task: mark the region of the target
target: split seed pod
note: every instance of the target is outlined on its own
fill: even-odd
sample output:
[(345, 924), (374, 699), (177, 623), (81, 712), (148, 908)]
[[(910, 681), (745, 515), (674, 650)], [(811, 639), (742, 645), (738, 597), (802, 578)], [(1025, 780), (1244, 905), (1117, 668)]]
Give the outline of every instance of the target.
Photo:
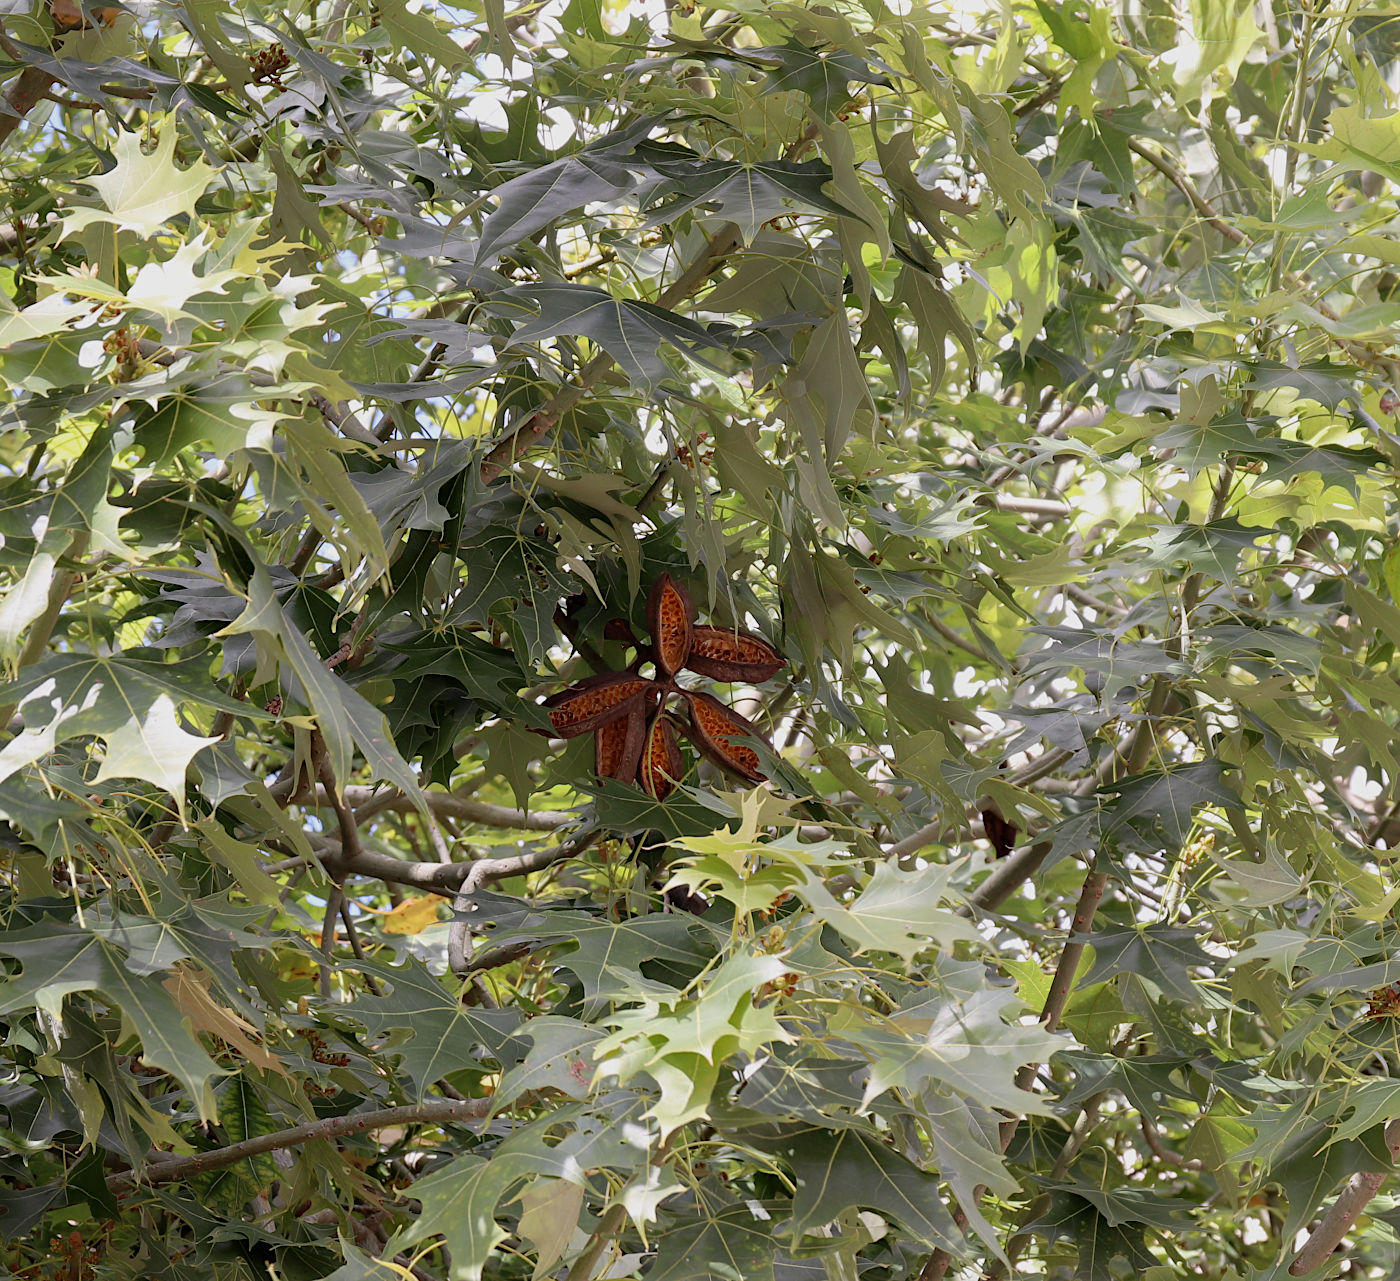
[(670, 794), (683, 771), (684, 764), (673, 728), (662, 707), (657, 712), (648, 728), (639, 771), (639, 782), (643, 790), (660, 801)]
[(683, 694), (689, 704), (693, 741), (714, 763), (743, 777), (752, 783), (766, 779), (759, 766), (759, 755), (743, 741), (745, 735), (751, 735), (763, 741), (767, 741), (752, 723), (710, 695), (701, 692), (685, 690)]
[(786, 660), (767, 641), (751, 633), (706, 625), (695, 625), (692, 630), (691, 651), (685, 665), (690, 670), (720, 681), (758, 684), (769, 679), (786, 664)]
[(642, 706), (637, 706), (621, 718), (600, 726), (595, 733), (595, 773), (601, 778), (610, 778), (629, 783), (635, 782), (646, 736), (646, 718)]
[(647, 603), (647, 618), (652, 637), (653, 658), (659, 670), (667, 677), (674, 675), (686, 662), (691, 650), (694, 609), (688, 593), (667, 574), (662, 574), (650, 591)]
[(548, 709), (554, 733), (563, 738), (570, 738), (594, 730), (626, 716), (635, 708), (640, 710), (653, 683), (630, 672), (614, 673), (610, 672), (587, 678), (545, 700), (543, 705)]

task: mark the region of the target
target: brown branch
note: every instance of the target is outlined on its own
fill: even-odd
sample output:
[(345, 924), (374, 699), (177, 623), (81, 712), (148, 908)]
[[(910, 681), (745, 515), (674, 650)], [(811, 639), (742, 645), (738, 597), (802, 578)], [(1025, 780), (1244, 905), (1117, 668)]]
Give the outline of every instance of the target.
[(1066, 517), (1074, 513), (1074, 508), (1068, 503), (1046, 499), (993, 493), (979, 496), (975, 501), (978, 506), (990, 507), (994, 510), (1027, 515), (1046, 519)]
[[(1289, 1275), (1303, 1276), (1319, 1268), (1327, 1262), (1386, 1179), (1388, 1170), (1354, 1173), (1322, 1220), (1309, 1236), (1289, 1267)], [(1393, 1161), (1400, 1155), (1400, 1119), (1390, 1121), (1384, 1132), (1384, 1139)]]
[(645, 513), (661, 498), (672, 478), (670, 461), (661, 463), (657, 468), (653, 479), (641, 496), (637, 499), (634, 505), (639, 513)]
[(525, 941), (501, 946), (477, 953), (464, 960), (467, 972), (474, 974), (497, 968), (523, 958), (533, 950), (533, 945)]
[(30, 110), (44, 99), (56, 79), (46, 72), (34, 67), (26, 67), (4, 95), (4, 108), (0, 112), (0, 144), (4, 141), (19, 125)]
[(1051, 842), (1040, 841), (1026, 845), (1015, 851), (998, 865), (995, 869), (968, 897), (970, 905), (985, 911), (993, 911), (1009, 898), (1027, 880), (1034, 875), (1050, 852)]
[(464, 976), (517, 959), (531, 949), (527, 944), (492, 950), (501, 954), (498, 960), (490, 952), (475, 960), (471, 953), (471, 923), (468, 916), (476, 909), (471, 897), (487, 883), (541, 870), (555, 863), (577, 856), (602, 837), (602, 830), (595, 828), (580, 833), (562, 845), (498, 859), (480, 859), (471, 865), (453, 904), (455, 917), (449, 930), (448, 943), (448, 965), (453, 973)]
[(1168, 1149), (1162, 1144), (1160, 1135), (1156, 1127), (1148, 1117), (1139, 1115), (1140, 1129), (1150, 1150), (1163, 1163), (1179, 1168), (1197, 1171), (1205, 1169), (1205, 1163), (1197, 1159), (1188, 1159)]
[(102, 105), (94, 101), (71, 98), (58, 93), (51, 88), (44, 95), (45, 99), (70, 110), (97, 111), (103, 109)]
[(626, 1207), (619, 1202), (610, 1207), (594, 1231), (586, 1247), (568, 1271), (565, 1281), (591, 1281), (597, 1261), (608, 1244), (623, 1228), (627, 1215)]
[(185, 1179), (272, 1151), (284, 1149), (319, 1140), (328, 1140), (387, 1128), (416, 1124), (444, 1124), (479, 1119), (489, 1114), (493, 1102), (490, 1098), (436, 1101), (318, 1120), (190, 1156), (163, 1160), (141, 1171), (124, 1171), (107, 1177), (106, 1184), (110, 1192), (127, 1191), (141, 1185), (152, 1185)]
[[(956, 825), (943, 819), (926, 824), (884, 851), (887, 858), (905, 857), (935, 842), (953, 840), (967, 833), (975, 839), (983, 835), (980, 824), (969, 811), (968, 820), (965, 825)], [(1074, 753), (1066, 749), (1056, 748), (1048, 750), (1005, 776), (1003, 781), (1012, 787), (1022, 787), (1053, 772), (1072, 758)], [(1032, 866), (1025, 875), (1034, 871)]]
[[(1062, 952), (1039, 1020), (1048, 1032), (1056, 1029), (1069, 1001), (1080, 962), (1087, 944), (1081, 936), (1089, 933), (1108, 880), (1108, 874), (1091, 866), (1085, 878), (1072, 920), (1069, 937)], [(938, 1248), (929, 1258), (919, 1276), (919, 1281), (942, 1281), (954, 1258), (949, 1252)], [(1014, 1081), (1017, 1089), (1028, 1090), (1038, 1074), (1040, 1064), (1028, 1063), (1020, 1068)], [(1003, 1121), (1000, 1127), (1000, 1145), (1003, 1152), (1007, 1150), (1020, 1123), (1019, 1117)], [(954, 1206), (954, 1219), (965, 1226), (967, 1216)], [(972, 1195), (979, 1200), (985, 1191), (985, 1186), (979, 1185)]]
[(333, 809), (337, 818), (342, 856), (345, 862), (352, 863), (362, 852), (355, 815), (339, 793), (327, 753), (324, 739), (319, 730), (312, 730), (312, 755), (320, 781), (318, 792), (323, 789), (329, 804)]
[(1166, 157), (1160, 155), (1134, 138), (1129, 138), (1127, 144), (1131, 150), (1145, 160), (1175, 186), (1204, 220), (1214, 229), (1234, 244), (1248, 244), (1248, 237), (1236, 228), (1225, 222), (1218, 211), (1199, 191), (1187, 176), (1179, 171)]
[[(508, 857), (470, 861), (447, 861), (405, 860), (362, 847), (351, 857), (347, 857), (343, 845), (332, 838), (308, 832), (317, 857), (333, 880), (354, 875), (451, 895), (473, 878), (472, 890), (508, 877), (528, 874), (577, 856), (601, 839), (603, 832), (595, 828), (578, 834), (558, 846), (549, 846)], [(279, 840), (267, 840), (267, 848), (292, 855), (296, 853)], [(268, 872), (295, 867), (304, 860), (290, 857), (285, 863), (271, 865)]]

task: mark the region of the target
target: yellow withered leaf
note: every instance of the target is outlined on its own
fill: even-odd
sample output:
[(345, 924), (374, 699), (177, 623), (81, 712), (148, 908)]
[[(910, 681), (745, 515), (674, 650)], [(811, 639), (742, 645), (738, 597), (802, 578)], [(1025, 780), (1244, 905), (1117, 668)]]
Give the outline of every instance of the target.
[(416, 935), (437, 922), (439, 905), (445, 901), (434, 895), (426, 895), (406, 899), (386, 914), (381, 925), (382, 931), (389, 934)]

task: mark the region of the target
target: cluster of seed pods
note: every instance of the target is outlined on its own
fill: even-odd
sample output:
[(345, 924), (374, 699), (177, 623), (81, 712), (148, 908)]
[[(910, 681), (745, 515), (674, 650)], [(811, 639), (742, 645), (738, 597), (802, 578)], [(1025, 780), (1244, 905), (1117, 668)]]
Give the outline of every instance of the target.
[[(652, 585), (646, 605), (651, 644), (641, 644), (621, 619), (609, 624), (608, 635), (633, 643), (638, 655), (631, 669), (587, 677), (545, 701), (555, 735), (565, 738), (594, 733), (596, 774), (637, 785), (658, 800), (671, 793), (684, 767), (676, 735), (677, 727), (715, 764), (751, 782), (763, 781), (758, 754), (744, 739), (751, 737), (766, 741), (753, 724), (710, 694), (682, 687), (675, 677), (683, 669), (724, 682), (760, 683), (773, 677), (787, 662), (767, 641), (749, 632), (697, 624), (689, 594), (666, 573)], [(642, 677), (636, 669), (649, 659), (655, 666), (654, 677)], [(670, 706), (678, 703), (686, 714), (679, 718)]]

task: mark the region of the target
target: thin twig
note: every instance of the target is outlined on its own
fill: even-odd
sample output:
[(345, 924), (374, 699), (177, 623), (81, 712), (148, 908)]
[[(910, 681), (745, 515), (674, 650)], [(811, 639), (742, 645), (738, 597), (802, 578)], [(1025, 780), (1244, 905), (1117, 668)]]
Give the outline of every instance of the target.
[(322, 998), (328, 1001), (331, 997), (331, 980), (336, 924), (344, 898), (344, 893), (340, 884), (333, 885), (327, 898), (323, 920), (320, 944), (319, 990)]
[(999, 864), (995, 869), (968, 897), (969, 905), (986, 911), (994, 911), (1033, 876), (1053, 848), (1050, 841), (1040, 841), (1026, 845), (1015, 851)]
[[(356, 959), (363, 962), (367, 957), (349, 908), (349, 900), (343, 894), (340, 909), (340, 918), (345, 927), (348, 940)], [(373, 975), (362, 971), (367, 989), (375, 996), (382, 996), (382, 990)]]

